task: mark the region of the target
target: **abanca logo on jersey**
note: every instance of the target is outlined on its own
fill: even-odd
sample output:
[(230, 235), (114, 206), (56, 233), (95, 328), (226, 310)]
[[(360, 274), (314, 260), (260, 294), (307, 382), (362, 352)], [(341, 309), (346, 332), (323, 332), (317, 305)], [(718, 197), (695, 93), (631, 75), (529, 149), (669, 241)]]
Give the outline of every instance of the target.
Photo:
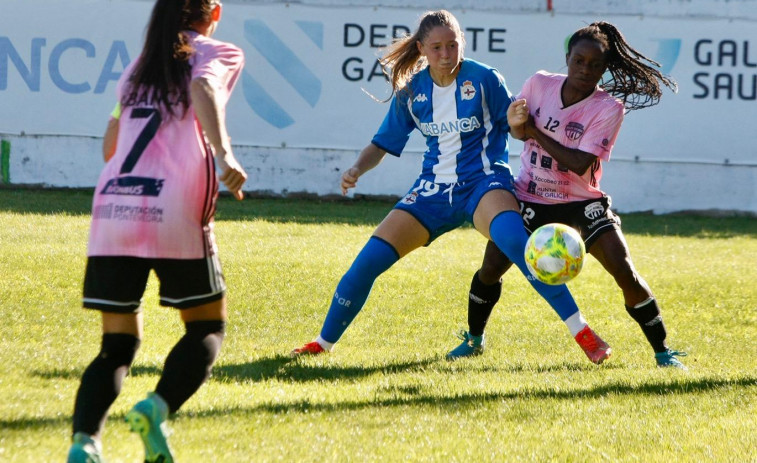
[(468, 118), (461, 118), (456, 120), (444, 122), (422, 122), (420, 125), (421, 132), (426, 136), (439, 136), (450, 133), (465, 133), (473, 131), (481, 127), (481, 125), (476, 116)]

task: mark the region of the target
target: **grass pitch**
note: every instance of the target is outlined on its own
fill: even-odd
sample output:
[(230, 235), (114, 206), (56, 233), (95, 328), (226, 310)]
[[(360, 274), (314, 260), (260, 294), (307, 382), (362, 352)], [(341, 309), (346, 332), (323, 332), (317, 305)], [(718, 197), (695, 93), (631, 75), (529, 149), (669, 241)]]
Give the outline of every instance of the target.
[[(613, 462), (754, 461), (757, 437), (757, 223), (753, 218), (623, 215), (624, 228), (635, 264), (659, 298), (672, 347), (688, 352), (689, 372), (655, 368), (652, 352), (639, 329), (625, 312), (620, 292), (595, 260), (588, 258), (581, 276), (569, 285), (588, 321), (614, 349), (614, 356), (601, 367), (588, 362), (559, 319), (516, 271), (505, 276), (503, 296), (490, 321), (485, 355), (450, 363), (443, 355), (459, 342), (451, 333), (465, 325), (467, 286), (483, 255), (485, 240), (470, 228), (454, 231), (403, 259), (377, 281), (367, 304), (331, 355), (291, 361), (287, 352), (317, 335), (336, 283), (392, 204), (384, 202), (328, 202), (221, 198), (217, 220), (217, 235), (229, 290), (230, 318), (226, 341), (212, 377), (170, 422), (177, 461), (356, 461), (609, 461)], [(81, 373), (100, 348), (99, 313), (80, 309), (91, 193), (78, 191), (0, 190), (0, 317), (0, 461), (26, 462), (63, 461), (69, 445), (70, 417)], [(156, 384), (165, 355), (184, 331), (175, 311), (157, 306), (157, 281), (152, 277), (144, 301), (146, 325), (142, 347), (112, 411), (104, 436), (104, 455), (110, 463), (142, 461), (141, 444), (121, 420), (126, 411)]]

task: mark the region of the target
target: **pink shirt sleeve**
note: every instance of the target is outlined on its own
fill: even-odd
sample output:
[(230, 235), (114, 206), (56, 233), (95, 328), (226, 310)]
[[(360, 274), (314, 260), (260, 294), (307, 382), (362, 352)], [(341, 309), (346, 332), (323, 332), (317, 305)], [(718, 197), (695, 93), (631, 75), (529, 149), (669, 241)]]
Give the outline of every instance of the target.
[[(518, 99), (526, 98), (528, 100), (530, 99), (531, 92), (533, 80), (535, 79), (536, 75), (535, 73), (525, 81), (520, 91), (515, 98)], [(531, 103), (529, 102), (527, 101), (527, 103)]]
[(216, 90), (221, 104), (225, 104), (232, 92), (244, 63), (244, 56), (242, 51), (234, 45), (205, 37), (199, 36), (194, 41), (195, 53), (190, 61), (192, 67), (191, 78), (205, 78)]

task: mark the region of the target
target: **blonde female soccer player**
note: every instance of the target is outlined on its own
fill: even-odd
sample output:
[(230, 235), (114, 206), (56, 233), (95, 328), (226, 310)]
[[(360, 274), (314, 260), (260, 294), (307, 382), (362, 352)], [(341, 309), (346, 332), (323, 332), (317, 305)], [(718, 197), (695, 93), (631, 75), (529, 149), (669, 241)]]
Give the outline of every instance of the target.
[(407, 193), (381, 223), (338, 284), (320, 334), (314, 341), (294, 350), (291, 355), (317, 354), (331, 350), (365, 303), (375, 279), (403, 256), (468, 221), (515, 262), (533, 286), (566, 323), (574, 336), (583, 333), (577, 340), (592, 361), (599, 364), (610, 355), (610, 348), (588, 327), (566, 286), (549, 286), (530, 278), (523, 256), (527, 236), (520, 217), (510, 168), (507, 163), (508, 137), (507, 110), (513, 100), (501, 74), (489, 66), (463, 57), (464, 39), (457, 19), (446, 10), (425, 13), (415, 33), (394, 42), (383, 57), (383, 63), (391, 72), (391, 82), (394, 95), (385, 119), (371, 143), (362, 150), (353, 166), (342, 175), (341, 184), (343, 192), (355, 187), (360, 177), (380, 163), (387, 152), (399, 157), (412, 130), (419, 130), (426, 139), (427, 149), (424, 155), (421, 174)]

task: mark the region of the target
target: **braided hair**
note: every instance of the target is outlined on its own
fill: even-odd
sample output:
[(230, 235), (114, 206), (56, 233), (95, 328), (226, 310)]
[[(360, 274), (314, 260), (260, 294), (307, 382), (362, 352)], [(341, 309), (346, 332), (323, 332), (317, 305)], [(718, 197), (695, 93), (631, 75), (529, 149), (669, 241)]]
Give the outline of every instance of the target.
[(669, 76), (663, 75), (658, 69), (660, 64), (639, 52), (629, 45), (619, 30), (611, 23), (600, 21), (591, 24), (575, 32), (568, 41), (568, 54), (574, 45), (581, 40), (591, 40), (598, 43), (605, 51), (607, 70), (611, 74), (611, 79), (600, 81), (599, 86), (608, 93), (621, 100), (627, 111), (639, 109), (656, 105), (662, 96), (662, 84), (676, 92), (678, 88), (677, 83)]
[(191, 72), (189, 61), (194, 51), (185, 32), (195, 23), (209, 20), (215, 4), (214, 0), (157, 0), (147, 28), (145, 42), (138, 62), (132, 72), (121, 102), (122, 106), (132, 106), (144, 101), (148, 101), (166, 111), (169, 117), (183, 117), (189, 106), (188, 88)]

